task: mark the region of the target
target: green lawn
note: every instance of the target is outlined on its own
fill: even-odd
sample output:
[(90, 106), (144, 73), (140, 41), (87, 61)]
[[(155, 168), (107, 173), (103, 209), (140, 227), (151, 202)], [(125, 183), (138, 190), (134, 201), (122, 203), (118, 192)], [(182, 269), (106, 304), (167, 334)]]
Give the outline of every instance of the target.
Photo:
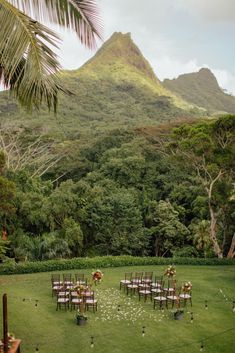
[[(179, 282), (187, 280), (191, 281), (193, 285), (193, 307), (186, 307), (183, 321), (173, 320), (171, 310), (165, 311), (154, 310), (151, 302), (139, 302), (137, 298), (128, 298), (124, 293), (119, 291), (119, 282), (125, 272), (142, 270), (151, 271), (159, 275), (163, 273), (165, 266), (156, 266), (113, 268), (103, 270), (104, 275), (102, 283), (95, 287), (96, 293), (99, 300), (97, 314), (89, 313), (87, 325), (83, 327), (75, 325), (75, 311), (56, 311), (56, 301), (51, 296), (50, 273), (45, 273), (9, 276), (0, 276), (0, 294), (8, 293), (9, 330), (22, 340), (22, 353), (33, 353), (38, 344), (40, 353), (85, 353), (89, 352), (106, 353), (161, 353), (166, 352), (195, 353), (200, 351), (200, 341), (214, 335), (214, 337), (204, 341), (205, 352), (228, 353), (234, 352), (235, 340), (235, 330), (226, 333), (222, 332), (235, 326), (235, 312), (233, 312), (231, 300), (235, 299), (235, 266), (181, 266), (177, 265), (177, 278)], [(94, 336), (94, 348), (90, 347), (90, 336)], [(146, 326), (146, 335), (142, 337), (142, 326)], [(205, 310), (205, 300), (208, 300), (208, 310)], [(190, 322), (191, 310), (194, 318), (193, 323)], [(84, 271), (90, 278), (91, 270)], [(35, 299), (40, 300), (35, 308)], [(83, 271), (70, 271), (74, 273)], [(117, 310), (120, 304), (120, 311)]]

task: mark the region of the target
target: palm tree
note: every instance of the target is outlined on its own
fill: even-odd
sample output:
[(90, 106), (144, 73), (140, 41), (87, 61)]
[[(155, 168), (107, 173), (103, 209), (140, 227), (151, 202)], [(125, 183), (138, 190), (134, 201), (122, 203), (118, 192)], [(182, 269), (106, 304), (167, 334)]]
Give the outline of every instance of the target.
[(194, 242), (196, 246), (197, 249), (203, 251), (204, 255), (204, 256), (206, 259), (207, 251), (209, 248), (211, 243), (210, 240), (210, 230), (209, 225), (210, 227), (210, 222), (207, 220), (202, 220), (202, 221), (194, 226)]
[(102, 27), (95, 0), (0, 0), (0, 82), (14, 94), (22, 105), (29, 109), (33, 107), (38, 107), (42, 102), (46, 103), (49, 109), (52, 107), (56, 110), (58, 92), (64, 89), (60, 86), (57, 73), (61, 69), (56, 55), (52, 48), (56, 48), (60, 40), (56, 33), (41, 23), (43, 21), (50, 22), (76, 31), (78, 37), (82, 44), (89, 48), (94, 48), (96, 45), (96, 39), (101, 37), (101, 31)]

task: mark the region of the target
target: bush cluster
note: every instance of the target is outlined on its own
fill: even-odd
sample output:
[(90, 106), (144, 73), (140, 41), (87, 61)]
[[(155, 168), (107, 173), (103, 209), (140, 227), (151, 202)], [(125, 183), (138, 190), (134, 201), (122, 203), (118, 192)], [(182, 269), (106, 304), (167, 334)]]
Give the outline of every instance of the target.
[(205, 265), (235, 265), (235, 259), (226, 259), (210, 258), (206, 259), (202, 258), (173, 258), (151, 257), (116, 256), (103, 256), (105, 257), (82, 258), (65, 259), (31, 262), (23, 262), (17, 263), (13, 260), (4, 262), (0, 265), (0, 275), (21, 274), (41, 272), (59, 271), (77, 269), (96, 268), (100, 268), (132, 266), (157, 265), (167, 265), (171, 264), (180, 265), (198, 265), (196, 266)]

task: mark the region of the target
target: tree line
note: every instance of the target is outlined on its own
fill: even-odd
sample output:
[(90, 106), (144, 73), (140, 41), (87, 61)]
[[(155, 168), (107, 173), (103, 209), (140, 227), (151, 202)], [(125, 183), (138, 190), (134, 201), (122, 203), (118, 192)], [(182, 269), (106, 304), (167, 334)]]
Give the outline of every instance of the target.
[[(70, 159), (59, 159), (56, 166), (52, 163), (50, 171), (35, 175), (35, 164), (43, 163), (43, 159), (36, 161), (33, 169), (29, 153), (29, 162), (18, 168), (12, 168), (12, 163), (8, 160), (11, 155), (2, 149), (0, 160), (0, 224), (2, 231), (2, 239), (0, 245), (0, 257), (12, 257), (18, 260), (26, 259), (37, 260), (83, 256), (128, 254), (138, 256), (148, 255), (153, 256), (235, 257), (235, 199), (234, 195), (235, 149), (235, 116), (228, 115), (212, 120), (204, 120), (178, 124), (177, 126), (165, 125), (157, 128), (139, 129), (133, 131), (116, 130), (100, 138), (94, 142), (88, 142), (80, 151), (71, 150)], [(34, 146), (43, 150), (43, 146), (36, 140), (35, 144), (29, 142), (35, 156)], [(58, 169), (62, 174), (62, 178), (57, 178)], [(27, 153), (24, 146), (19, 153)]]

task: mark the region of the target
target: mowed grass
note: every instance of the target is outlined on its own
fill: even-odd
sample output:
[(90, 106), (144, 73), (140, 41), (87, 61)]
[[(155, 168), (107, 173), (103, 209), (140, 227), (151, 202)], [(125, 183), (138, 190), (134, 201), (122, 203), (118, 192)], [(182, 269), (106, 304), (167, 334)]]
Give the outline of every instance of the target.
[[(101, 285), (94, 286), (98, 300), (98, 313), (89, 312), (87, 326), (76, 326), (75, 317), (75, 311), (56, 310), (56, 299), (51, 297), (51, 273), (45, 273), (9, 276), (0, 276), (0, 294), (7, 293), (8, 297), (9, 331), (14, 333), (17, 337), (22, 339), (22, 353), (34, 353), (37, 345), (40, 353), (86, 353), (90, 352), (103, 353), (151, 353), (166, 352), (195, 353), (200, 351), (201, 342), (204, 338), (204, 351), (214, 353), (230, 353), (235, 352), (235, 329), (224, 333), (228, 329), (235, 328), (235, 313), (232, 309), (232, 300), (235, 300), (235, 266), (176, 266), (178, 284), (189, 279), (193, 285), (193, 306), (187, 306), (184, 310), (184, 317), (182, 321), (173, 320), (171, 309), (162, 311), (154, 310), (151, 302), (138, 301), (137, 297), (128, 298), (124, 293), (119, 291), (119, 282), (124, 276), (124, 272), (135, 271), (152, 271), (157, 275), (163, 274), (166, 266), (146, 266), (140, 267), (111, 268), (103, 269), (104, 276)], [(92, 270), (66, 271), (66, 273), (85, 273), (90, 279)], [(90, 346), (91, 336), (94, 336), (94, 348)], [(146, 335), (142, 337), (142, 329), (145, 325)], [(208, 300), (208, 310), (205, 310), (205, 300)], [(193, 312), (193, 323), (191, 323), (191, 312)], [(35, 300), (38, 300), (38, 304), (35, 308)]]

